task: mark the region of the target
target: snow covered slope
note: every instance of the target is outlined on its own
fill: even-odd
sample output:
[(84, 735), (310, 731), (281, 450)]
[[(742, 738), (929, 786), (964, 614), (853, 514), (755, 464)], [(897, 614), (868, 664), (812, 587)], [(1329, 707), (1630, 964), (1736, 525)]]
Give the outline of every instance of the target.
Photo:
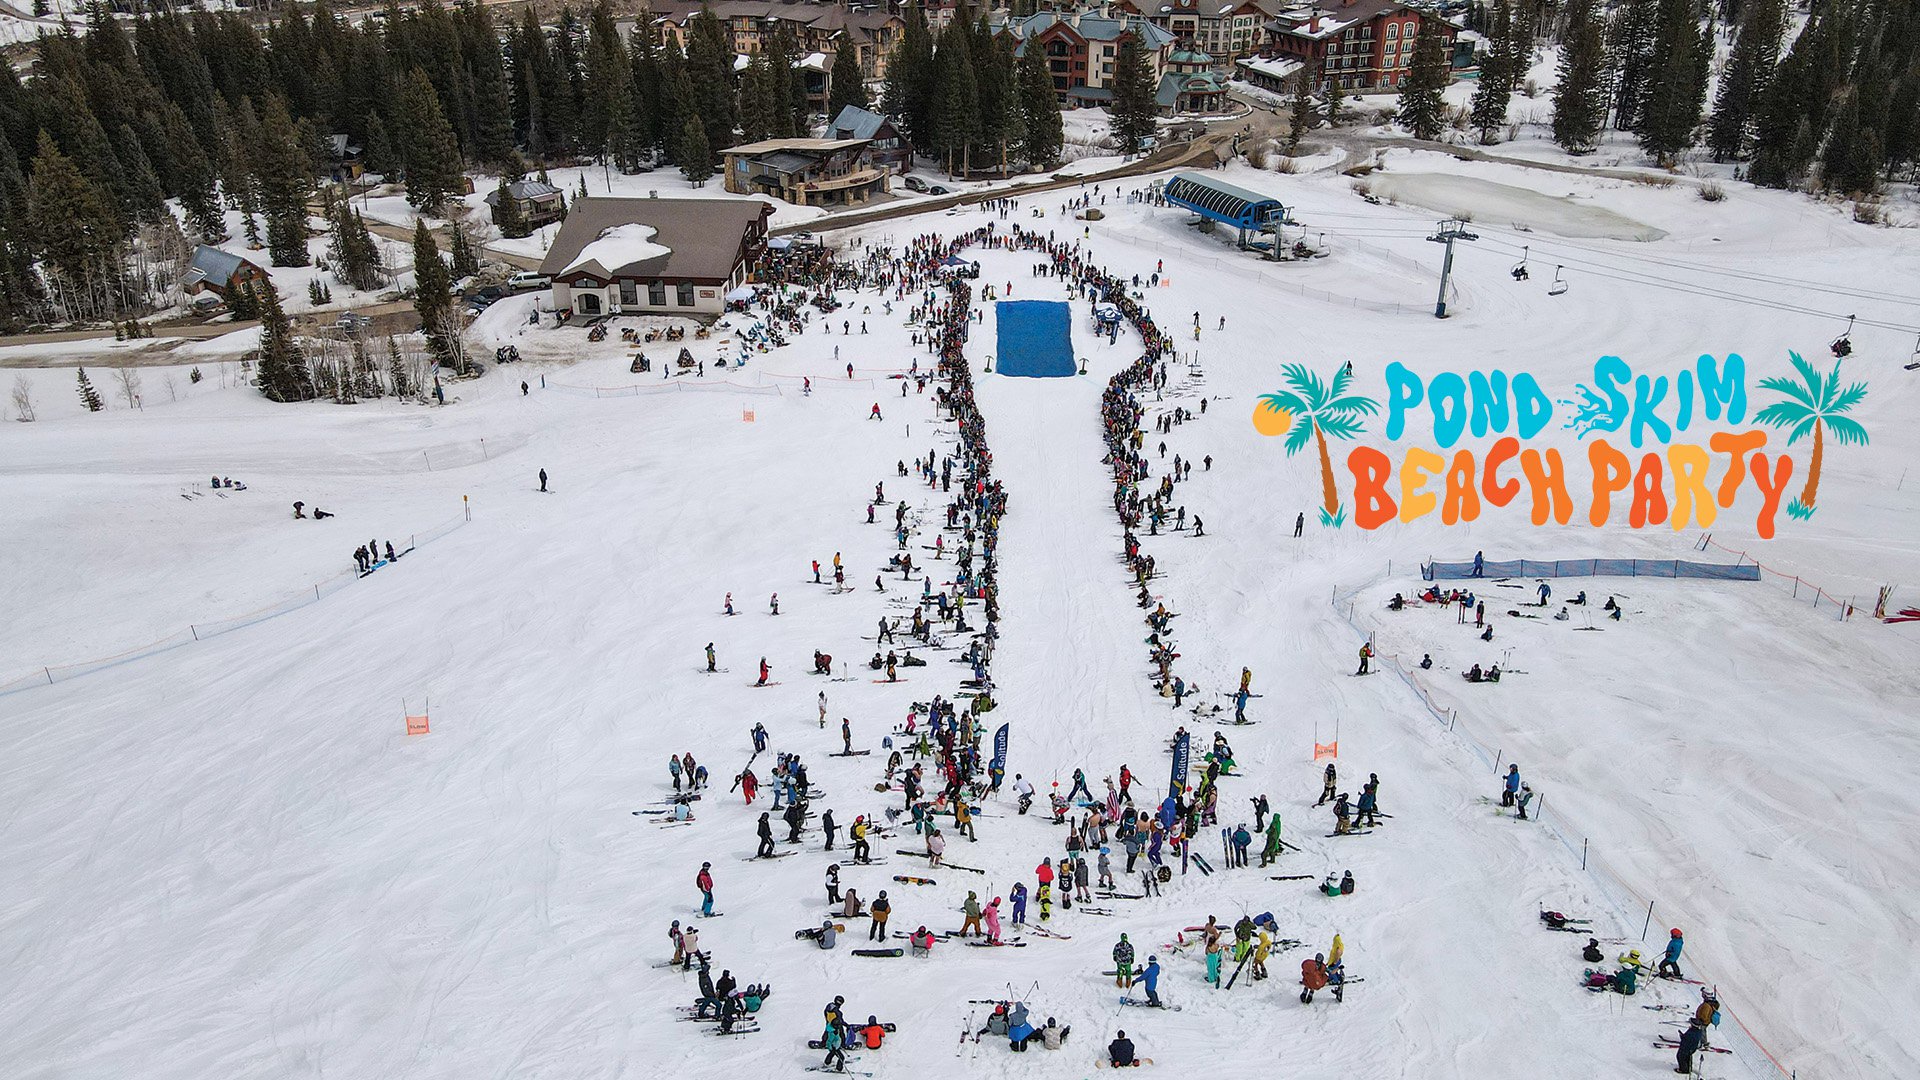
[[(474, 509), (473, 521), (367, 578), (256, 626), (0, 701), (0, 937), (12, 945), (1, 991), (0, 1072), (16, 1077), (798, 1075), (832, 995), (900, 1030), (855, 1067), (890, 1076), (1089, 1077), (1095, 1050), (1122, 1027), (1161, 1068), (1311, 1076), (1670, 1075), (1656, 1003), (1691, 1004), (1695, 986), (1655, 983), (1630, 1000), (1580, 990), (1579, 938), (1538, 929), (1541, 906), (1595, 917), (1597, 936), (1640, 942), (1639, 897), (1689, 934), (1689, 960), (1759, 1042), (1722, 1028), (1708, 1076), (1775, 1077), (1764, 1051), (1807, 1076), (1898, 1076), (1920, 1068), (1920, 1040), (1890, 1020), (1920, 1004), (1898, 965), (1911, 939), (1915, 747), (1895, 722), (1915, 709), (1915, 631), (1809, 607), (1777, 583), (1555, 582), (1629, 597), (1629, 618), (1596, 634), (1500, 615), (1486, 645), (1437, 612), (1381, 610), (1423, 557), (1693, 556), (1694, 533), (1527, 526), (1523, 510), (1444, 530), (1430, 519), (1369, 532), (1290, 527), (1319, 501), (1317, 469), (1254, 431), (1247, 418), (1284, 363), (1355, 364), (1360, 390), (1379, 396), (1384, 365), (1526, 368), (1567, 387), (1607, 353), (1660, 370), (1732, 350), (1776, 374), (1788, 348), (1823, 356), (1831, 321), (1648, 282), (1654, 277), (1896, 322), (1902, 305), (1774, 284), (1802, 277), (1892, 297), (1920, 256), (1807, 202), (1752, 192), (1713, 207), (1678, 192), (1489, 168), (1479, 174), (1559, 197), (1570, 187), (1671, 235), (1658, 243), (1566, 242), (1549, 259), (1596, 266), (1560, 298), (1505, 274), (1523, 240), (1494, 222), (1458, 255), (1459, 314), (1435, 323), (1429, 214), (1360, 202), (1343, 181), (1233, 171), (1232, 182), (1276, 191), (1336, 254), (1304, 265), (1257, 264), (1188, 229), (1183, 212), (1113, 202), (1084, 240), (1100, 264), (1173, 279), (1147, 301), (1188, 354), (1164, 402), (1207, 412), (1165, 436), (1170, 457), (1213, 457), (1177, 493), (1209, 534), (1148, 537), (1188, 678), (1208, 701), (1250, 665), (1256, 726), (1224, 729), (1246, 775), (1222, 781), (1225, 824), (1266, 793), (1297, 844), (1276, 870), (1177, 875), (1163, 898), (1055, 914), (1060, 939), (993, 951), (943, 943), (932, 960), (860, 958), (792, 939), (825, 913), (817, 836), (796, 857), (749, 864), (757, 812), (724, 791), (762, 721), (778, 750), (801, 752), (840, 823), (899, 803), (876, 791), (883, 735), (962, 670), (937, 652), (898, 685), (805, 676), (814, 648), (857, 663), (910, 582), (872, 580), (896, 545), (864, 512), (874, 485), (930, 514), (945, 504), (894, 467), (952, 444), (928, 397), (877, 374), (930, 358), (874, 293), (739, 372), (656, 393), (615, 342), (499, 324), (533, 362), (460, 387), (457, 406), (272, 406), (235, 387), (136, 412), (70, 416), (0, 429), (0, 540), (15, 556), (0, 674), (110, 652), (199, 618), (231, 615), (351, 567), (350, 551)], [(1213, 730), (1151, 692), (1097, 428), (1101, 387), (1139, 348), (1092, 339), (1078, 304), (1073, 335), (1090, 375), (1053, 380), (978, 378), (990, 445), (1012, 501), (1002, 536), (998, 720), (1013, 725), (1009, 769), (1046, 784), (1131, 769), (1160, 789), (1173, 729)], [(1898, 479), (1917, 447), (1895, 333), (1862, 330), (1851, 371), (1869, 380), (1870, 447), (1830, 447), (1818, 516), (1757, 543), (1746, 500), (1726, 512), (1715, 539), (1845, 595), (1913, 580), (1915, 496)], [(892, 882), (925, 866), (880, 841), (886, 865), (842, 871), (865, 898), (887, 888), (898, 928), (956, 929), (967, 891), (998, 897), (1060, 847), (1061, 830), (990, 801), (975, 843), (957, 841), (932, 887)], [(719, 968), (774, 985), (759, 1034), (721, 1043), (674, 1019), (693, 978), (664, 968), (667, 923), (692, 916), (700, 862), (713, 862), (721, 918), (698, 924)], [(1274, 957), (1271, 981), (1212, 991), (1193, 956), (1166, 951), (1180, 927), (1273, 910), (1300, 947)], [(1378, 772), (1389, 821), (1372, 835), (1332, 839), (1311, 748), (1337, 730), (1344, 788)], [(958, 1042), (986, 999), (1015, 994), (1075, 1029), (1059, 1055)], [(1119, 932), (1166, 963), (1171, 1014), (1121, 1008), (1103, 969)], [(716, 779), (692, 826), (664, 828), (641, 816), (670, 792), (665, 756), (688, 750)], [(1342, 1004), (1295, 999), (1297, 963), (1341, 933), (1355, 984)], [(1494, 815), (1488, 748), (1519, 762), (1547, 800), (1541, 826)], [(984, 253), (982, 279), (1022, 299), (1062, 297), (1025, 254)], [(1348, 676), (1367, 631), (1386, 653), (1437, 660), (1425, 683)], [(867, 242), (983, 224), (974, 213), (868, 227)], [(246, 480), (249, 491), (214, 504), (177, 496), (215, 472)], [(1359, 892), (1333, 901), (1284, 876), (1347, 870)], [(1496, 686), (1467, 686), (1448, 672), (1497, 658), (1523, 670)], [(1000, 223), (1083, 228), (1041, 197)], [(807, 566), (838, 551), (854, 590), (832, 596)], [(428, 700), (433, 733), (405, 737), (401, 707)], [(835, 758), (843, 715), (871, 757)], [(322, 523), (290, 519), (296, 497), (341, 515)], [(1459, 720), (1450, 732), (1427, 710), (1417, 685)], [(1591, 839), (1590, 873), (1564, 840)], [(778, 686), (749, 687), (764, 655)], [(710, 640), (727, 672), (698, 671)], [(993, 341), (990, 304), (970, 354)]]

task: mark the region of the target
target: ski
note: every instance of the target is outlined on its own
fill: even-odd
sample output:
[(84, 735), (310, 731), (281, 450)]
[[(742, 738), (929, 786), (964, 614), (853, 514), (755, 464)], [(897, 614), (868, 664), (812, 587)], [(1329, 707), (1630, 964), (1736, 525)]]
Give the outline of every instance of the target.
[(864, 756), (871, 753), (871, 749), (860, 749), (862, 750), (835, 752), (827, 756), (840, 757)]
[(778, 852), (773, 855), (745, 857), (741, 861), (756, 861), (776, 859), (793, 855), (798, 854), (798, 852), (789, 851), (785, 852)]
[(1071, 936), (1055, 932), (1036, 924), (1023, 924), (1023, 928), (1038, 935), (1059, 940), (1071, 940)]
[[(1679, 1049), (1680, 1043), (1676, 1040), (1662, 1038), (1654, 1042), (1653, 1046), (1669, 1049)], [(1698, 1049), (1703, 1051), (1727, 1054), (1733, 1053), (1730, 1049), (1710, 1046), (1703, 1043)]]
[(1181, 1007), (1177, 1005), (1170, 1005), (1163, 1003), (1155, 1004), (1143, 999), (1134, 999), (1123, 996), (1117, 999), (1122, 1005), (1149, 1008), (1156, 1008), (1174, 1012), (1181, 1011)]
[(1270, 880), (1280, 881), (1303, 880), (1311, 880), (1315, 875), (1282, 875), (1280, 876), (1270, 876)]
[(1324, 834), (1329, 838), (1340, 836), (1369, 835), (1373, 829), (1366, 829), (1364, 830), (1351, 830), (1346, 833), (1336, 833)]
[(999, 942), (985, 941), (969, 941), (965, 943), (971, 947), (985, 947), (989, 948), (998, 947), (1025, 947), (1025, 942), (1017, 942), (1003, 941)]

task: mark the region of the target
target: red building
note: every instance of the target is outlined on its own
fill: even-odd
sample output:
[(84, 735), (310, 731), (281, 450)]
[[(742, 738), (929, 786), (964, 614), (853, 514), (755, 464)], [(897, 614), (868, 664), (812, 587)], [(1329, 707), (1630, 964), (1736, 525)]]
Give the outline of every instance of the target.
[(1266, 56), (1300, 61), (1327, 80), (1336, 81), (1343, 90), (1395, 90), (1406, 80), (1423, 19), (1433, 21), (1450, 48), (1457, 29), (1435, 14), (1422, 12), (1396, 0), (1328, 0), (1322, 4), (1292, 8), (1267, 25), (1268, 47), (1262, 50)]

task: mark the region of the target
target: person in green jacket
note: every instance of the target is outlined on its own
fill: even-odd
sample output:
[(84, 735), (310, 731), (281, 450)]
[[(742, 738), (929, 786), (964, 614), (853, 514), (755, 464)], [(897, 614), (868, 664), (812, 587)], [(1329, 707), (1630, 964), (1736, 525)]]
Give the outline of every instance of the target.
[(1266, 867), (1279, 857), (1282, 846), (1282, 819), (1278, 813), (1274, 813), (1270, 818), (1266, 831), (1266, 839), (1262, 854), (1261, 867)]

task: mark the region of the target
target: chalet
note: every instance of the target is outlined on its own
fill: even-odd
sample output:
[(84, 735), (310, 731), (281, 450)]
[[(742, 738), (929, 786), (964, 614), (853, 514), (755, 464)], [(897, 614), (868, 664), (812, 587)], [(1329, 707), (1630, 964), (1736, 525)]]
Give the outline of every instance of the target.
[(1156, 101), (1157, 111), (1164, 116), (1226, 112), (1228, 104), (1226, 83), (1214, 69), (1214, 59), (1210, 54), (1190, 49), (1177, 49), (1167, 57), (1166, 70), (1157, 86)]
[(336, 183), (358, 179), (363, 172), (362, 147), (353, 144), (347, 134), (336, 133), (327, 136), (328, 168), (331, 180)]
[[(852, 45), (864, 79), (873, 80), (885, 78), (887, 60), (905, 30), (904, 18), (883, 8), (861, 7), (822, 0), (711, 0), (705, 5), (722, 22), (735, 55), (750, 57), (759, 53), (763, 42), (783, 25), (792, 32), (802, 54), (821, 53), (829, 66), (843, 39)], [(651, 9), (661, 34), (685, 47), (688, 22), (703, 9), (697, 0), (652, 0)]]
[(1303, 5), (1291, 8), (1266, 25), (1267, 43), (1261, 51), (1264, 57), (1299, 61), (1328, 81), (1336, 80), (1342, 89), (1359, 91), (1396, 89), (1404, 83), (1410, 70), (1415, 43), (1424, 20), (1432, 20), (1451, 50), (1456, 28), (1432, 12), (1426, 13), (1398, 0), (1330, 0), (1317, 6)]
[(1059, 101), (1071, 107), (1103, 106), (1111, 101), (1116, 60), (1122, 40), (1132, 36), (1142, 44), (1153, 83), (1159, 86), (1174, 39), (1170, 33), (1136, 17), (1119, 17), (1104, 13), (1104, 8), (1084, 12), (1076, 8), (1068, 11), (1042, 11), (1025, 18), (1009, 20), (1008, 29), (1019, 41), (1016, 52), (1023, 57), (1028, 48), (1043, 49)]
[(725, 190), (735, 194), (766, 194), (798, 205), (860, 205), (887, 191), (889, 171), (875, 163), (868, 139), (795, 138), (765, 140), (721, 150)]
[[(538, 229), (566, 217), (566, 206), (563, 194), (551, 184), (536, 180), (524, 180), (511, 181), (507, 186), (508, 197), (518, 205), (522, 218), (530, 229)], [(499, 225), (501, 221), (500, 193), (497, 188), (484, 197), (494, 224)]]
[(747, 282), (765, 249), (766, 224), (773, 207), (761, 200), (677, 199), (586, 197), (575, 200), (539, 270), (552, 280), (553, 307), (589, 317), (618, 313), (717, 315), (723, 311), (725, 293)]
[(267, 271), (242, 256), (212, 246), (200, 245), (195, 250), (188, 269), (181, 282), (183, 290), (189, 294), (211, 294), (225, 301), (236, 289), (265, 284), (270, 279)]
[(1116, 0), (1113, 10), (1118, 14), (1134, 16), (1169, 33), (1181, 46), (1230, 60), (1253, 54), (1261, 41), (1261, 28), (1285, 6), (1281, 0)]
[(849, 104), (829, 124), (824, 137), (837, 140), (852, 139), (865, 140), (870, 144), (873, 164), (903, 174), (912, 168), (912, 150), (906, 138), (889, 117)]

